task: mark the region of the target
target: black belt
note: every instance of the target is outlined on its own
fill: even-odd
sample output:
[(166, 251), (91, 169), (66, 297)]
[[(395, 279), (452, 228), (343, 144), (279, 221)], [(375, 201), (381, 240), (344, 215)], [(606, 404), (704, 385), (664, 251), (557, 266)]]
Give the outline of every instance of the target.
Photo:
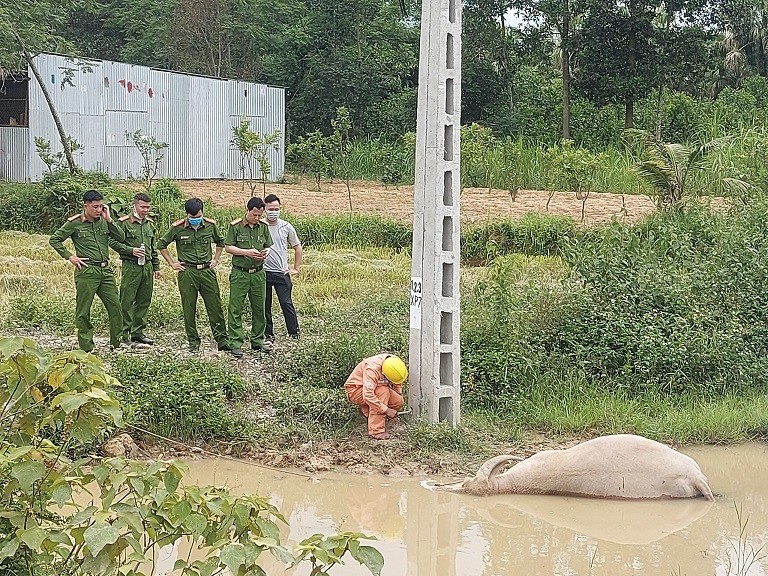
[(86, 260), (87, 265), (90, 266), (95, 266), (103, 268), (109, 266), (109, 262), (108, 261), (102, 262), (92, 261), (88, 261)]
[(263, 265), (253, 268), (249, 268), (233, 265), (232, 267), (234, 268), (250, 274), (256, 272), (257, 272), (263, 269)]
[(192, 268), (200, 270), (207, 269), (211, 268), (210, 267), (210, 262), (203, 263), (199, 263), (181, 262), (182, 265), (186, 268)]
[(138, 265), (138, 259), (136, 258), (121, 258), (122, 261)]

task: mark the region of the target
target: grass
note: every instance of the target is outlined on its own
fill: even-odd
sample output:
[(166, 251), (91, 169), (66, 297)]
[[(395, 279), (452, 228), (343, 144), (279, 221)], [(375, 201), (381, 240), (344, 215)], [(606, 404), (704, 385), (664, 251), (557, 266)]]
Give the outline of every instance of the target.
[[(301, 274), (296, 278), (294, 296), (302, 318), (303, 339), (297, 344), (289, 341), (278, 353), (264, 358), (243, 373), (226, 356), (197, 361), (175, 352), (183, 338), (182, 313), (173, 275), (166, 269), (157, 284), (149, 316), (150, 333), (158, 337), (170, 354), (157, 357), (119, 353), (109, 359), (114, 373), (124, 381), (123, 395), (133, 421), (159, 433), (187, 439), (250, 439), (266, 445), (346, 438), (361, 423), (355, 409), (345, 400), (341, 383), (360, 357), (387, 349), (407, 355), (408, 333), (407, 290), (411, 265), (409, 253), (388, 248), (307, 248)], [(759, 393), (713, 397), (665, 396), (660, 393), (632, 394), (596, 384), (575, 368), (552, 368), (547, 372), (531, 372), (493, 404), (465, 408), (460, 428), (412, 423), (406, 436), (413, 455), (453, 452), (458, 454), (487, 453), (493, 446), (519, 444), (532, 435), (574, 437), (632, 431), (666, 442), (730, 442), (768, 436), (768, 399)], [(74, 345), (73, 307), (75, 294), (71, 268), (49, 248), (46, 236), (3, 231), (0, 235), (0, 330), (25, 333), (34, 326), (40, 333), (64, 336)], [(564, 271), (560, 257), (516, 255), (503, 259), (510, 291), (523, 290), (526, 285), (557, 285)], [(463, 317), (468, 321), (488, 304), (477, 286), (492, 279), (502, 269), (462, 268)], [(92, 310), (97, 333), (105, 336), (107, 328), (105, 310), (98, 302)], [(229, 256), (225, 256), (218, 274), (225, 301), (228, 290)], [(202, 304), (199, 321), (203, 338), (210, 338)], [(281, 334), (281, 315), (276, 308), (277, 333)]]

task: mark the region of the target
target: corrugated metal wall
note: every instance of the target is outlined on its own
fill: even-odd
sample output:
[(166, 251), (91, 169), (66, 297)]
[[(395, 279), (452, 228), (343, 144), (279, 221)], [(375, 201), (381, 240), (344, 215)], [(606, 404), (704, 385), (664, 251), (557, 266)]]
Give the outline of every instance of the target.
[[(72, 86), (62, 86), (64, 69), (73, 67), (63, 56), (41, 54), (35, 61), (52, 95), (67, 132), (85, 147), (78, 161), (84, 168), (102, 170), (115, 177), (140, 177), (142, 158), (129, 135), (137, 130), (168, 144), (158, 175), (181, 179), (239, 178), (239, 154), (231, 148), (232, 129), (244, 115), (254, 128), (264, 133), (285, 129), (285, 89), (247, 82), (186, 75), (109, 61), (94, 61), (92, 72), (75, 72)], [(39, 86), (33, 78), (30, 82), (29, 129), (15, 129), (27, 132), (28, 170), (25, 176), (6, 179), (39, 179), (46, 169), (34, 152), (34, 137), (39, 136), (51, 142), (54, 150), (59, 150), (58, 135)], [(270, 153), (271, 179), (279, 179), (284, 173), (284, 136), (278, 150)]]
[(22, 182), (27, 180), (29, 150), (28, 129), (24, 127), (0, 127), (0, 179), (8, 181)]

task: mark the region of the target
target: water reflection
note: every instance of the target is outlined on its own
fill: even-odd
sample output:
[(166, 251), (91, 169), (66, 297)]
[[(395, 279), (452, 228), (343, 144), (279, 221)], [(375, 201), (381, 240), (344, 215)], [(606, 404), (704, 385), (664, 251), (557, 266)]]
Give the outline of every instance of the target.
[[(768, 542), (768, 490), (765, 484), (768, 462), (763, 443), (732, 447), (697, 447), (684, 451), (699, 461), (719, 499), (713, 504), (702, 499), (638, 502), (611, 501), (569, 497), (512, 495), (481, 498), (426, 490), (417, 479), (394, 479), (378, 476), (365, 477), (336, 473), (323, 474), (317, 483), (303, 477), (280, 474), (229, 461), (190, 461), (191, 474), (198, 483), (226, 484), (236, 490), (269, 495), (291, 523), (284, 535), (290, 545), (316, 532), (330, 533), (343, 530), (361, 531), (379, 538), (374, 544), (386, 558), (383, 576), (494, 576), (498, 574), (587, 574), (613, 576), (636, 574), (668, 576), (673, 573), (724, 576), (736, 572), (737, 564), (748, 562), (748, 553)], [(744, 539), (740, 541), (735, 505), (743, 506), (744, 515), (749, 517)], [(758, 561), (742, 567), (739, 573), (754, 576), (766, 574), (766, 568)], [(353, 561), (332, 571), (339, 575), (360, 575), (362, 569)]]

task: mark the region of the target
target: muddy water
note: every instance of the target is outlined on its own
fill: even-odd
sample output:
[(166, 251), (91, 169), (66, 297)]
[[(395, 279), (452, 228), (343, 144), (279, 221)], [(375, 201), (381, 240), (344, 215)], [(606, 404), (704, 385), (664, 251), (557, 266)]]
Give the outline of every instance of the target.
[[(685, 575), (768, 574), (768, 561), (750, 563), (750, 554), (768, 542), (768, 443), (726, 447), (695, 447), (682, 450), (698, 461), (718, 497), (716, 503), (694, 500), (627, 502), (566, 497), (510, 495), (481, 498), (429, 491), (420, 485), (420, 478), (402, 479), (334, 473), (321, 474), (318, 480), (268, 471), (237, 462), (204, 460), (189, 463), (192, 478), (200, 484), (225, 484), (239, 492), (267, 493), (290, 522), (284, 533), (290, 545), (314, 533), (352, 530), (378, 536), (375, 545), (385, 558), (384, 576), (453, 576), (538, 575)], [(336, 575), (357, 575), (365, 573), (353, 560), (331, 571)], [(748, 519), (743, 540), (739, 541), (738, 507)]]

